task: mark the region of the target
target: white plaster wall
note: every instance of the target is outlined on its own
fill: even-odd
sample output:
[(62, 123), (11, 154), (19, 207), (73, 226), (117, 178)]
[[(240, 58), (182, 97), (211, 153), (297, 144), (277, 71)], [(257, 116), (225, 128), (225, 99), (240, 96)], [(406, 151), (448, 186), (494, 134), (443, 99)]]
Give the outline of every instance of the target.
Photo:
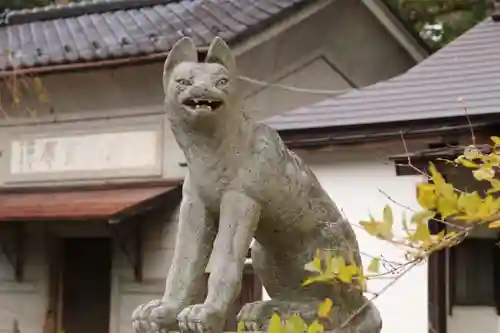
[[(393, 199), (412, 208), (418, 208), (415, 196), (415, 184), (421, 180), (420, 176), (396, 176), (394, 165), (387, 161), (387, 155), (404, 152), (400, 144), (395, 144), (391, 146), (368, 146), (364, 148), (356, 148), (352, 154), (348, 150), (340, 151), (300, 153), (301, 157), (309, 164), (326, 190), (354, 225), (361, 220), (367, 219), (370, 212), (376, 217), (381, 217), (383, 206), (390, 203), (395, 215), (395, 232), (399, 234), (402, 230), (400, 218), (404, 210), (391, 202), (380, 190), (385, 192)], [(428, 313), (427, 264), (422, 264), (412, 270), (381, 295), (375, 302), (379, 309), (383, 318), (383, 333), (428, 333)], [(377, 256), (381, 254), (388, 260), (403, 260), (402, 256), (403, 252), (394, 246), (375, 239), (367, 234), (362, 229), (355, 228), (361, 250), (365, 254)], [(384, 279), (368, 281), (368, 290), (376, 293), (382, 290), (391, 280)], [(371, 259), (362, 254), (365, 270)]]
[(137, 306), (155, 299), (163, 297), (165, 277), (172, 258), (175, 244), (175, 237), (177, 228), (176, 217), (177, 210), (173, 211), (169, 210), (165, 214), (158, 216), (158, 220), (149, 221), (144, 225), (143, 234), (143, 283), (137, 283), (134, 281), (132, 268), (121, 250), (116, 246), (113, 267), (112, 303), (111, 314), (110, 333), (133, 333), (130, 317), (133, 311)]
[(25, 250), (26, 256), (24, 268), (24, 282), (19, 283), (15, 282), (13, 270), (3, 253), (0, 252), (0, 330), (11, 328), (14, 319), (18, 320), (21, 332), (26, 333), (41, 333), (44, 321), (47, 302), (47, 293), (48, 289), (47, 278), (46, 259), (44, 250), (44, 230), (42, 224), (31, 223), (26, 225), (25, 244)]

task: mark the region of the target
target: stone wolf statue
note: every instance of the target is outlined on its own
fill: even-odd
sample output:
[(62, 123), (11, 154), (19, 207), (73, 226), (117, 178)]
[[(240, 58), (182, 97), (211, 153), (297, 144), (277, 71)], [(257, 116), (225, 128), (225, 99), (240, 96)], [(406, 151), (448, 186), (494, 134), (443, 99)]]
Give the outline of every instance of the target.
[[(237, 94), (235, 61), (227, 43), (216, 37), (210, 46), (204, 62), (198, 62), (196, 47), (190, 38), (184, 37), (171, 50), (164, 65), (163, 80), (166, 110), (174, 135), (186, 158), (188, 169), (184, 183), (175, 253), (167, 276), (164, 297), (139, 306), (132, 315), (133, 327), (137, 333), (162, 332), (178, 325), (182, 332), (222, 332), (227, 311), (239, 294), (245, 257), (253, 239), (251, 251), (254, 269), (272, 300), (246, 304), (237, 316), (248, 331), (266, 330), (270, 318), (275, 311), (283, 317), (298, 313), (307, 321), (315, 319), (318, 306), (327, 296), (333, 301), (334, 306), (325, 329), (335, 329), (368, 301), (360, 289), (348, 283), (301, 285), (312, 274), (304, 266), (313, 259), (317, 249), (326, 248), (361, 267), (358, 244), (353, 230), (312, 172), (299, 157), (285, 147), (277, 132), (265, 125), (254, 122), (243, 112)], [(379, 333), (382, 323), (378, 310), (371, 303), (338, 332)], [(203, 304), (193, 304), (203, 285), (205, 270), (211, 255), (212, 267), (208, 282), (208, 294)]]

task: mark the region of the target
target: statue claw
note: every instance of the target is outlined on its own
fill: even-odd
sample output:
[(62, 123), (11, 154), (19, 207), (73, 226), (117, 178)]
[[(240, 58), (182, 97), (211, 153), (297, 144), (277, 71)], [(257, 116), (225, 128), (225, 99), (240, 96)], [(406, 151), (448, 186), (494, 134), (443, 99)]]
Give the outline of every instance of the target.
[(166, 332), (166, 328), (176, 323), (176, 316), (180, 311), (180, 307), (170, 302), (158, 299), (145, 304), (138, 306), (134, 311), (132, 315), (132, 325), (136, 333), (157, 333)]
[(222, 333), (225, 320), (224, 315), (213, 306), (206, 304), (197, 304), (185, 308), (177, 317), (178, 322), (181, 332), (202, 333)]

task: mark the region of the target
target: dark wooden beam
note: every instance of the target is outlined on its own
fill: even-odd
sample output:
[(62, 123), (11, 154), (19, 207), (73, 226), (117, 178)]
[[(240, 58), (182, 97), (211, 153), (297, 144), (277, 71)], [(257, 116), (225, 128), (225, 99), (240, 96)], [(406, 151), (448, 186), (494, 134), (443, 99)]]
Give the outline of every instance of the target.
[(493, 21), (498, 22), (500, 21), (500, 0), (495, 0), (494, 3), (494, 10), (491, 16), (493, 20)]
[(131, 223), (107, 224), (113, 236), (114, 240), (127, 259), (132, 268), (135, 282), (142, 282), (143, 278), (143, 255), (142, 224), (143, 220), (139, 217), (133, 217)]
[(15, 222), (4, 222), (1, 224), (0, 239), (0, 248), (13, 270), (15, 279), (18, 283), (24, 281), (24, 230), (23, 223)]

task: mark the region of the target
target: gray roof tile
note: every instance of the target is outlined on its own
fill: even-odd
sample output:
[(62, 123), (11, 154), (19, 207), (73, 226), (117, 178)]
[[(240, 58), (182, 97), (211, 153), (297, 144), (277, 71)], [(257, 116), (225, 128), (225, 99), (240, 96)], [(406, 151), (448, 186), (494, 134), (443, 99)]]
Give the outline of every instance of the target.
[(463, 107), (459, 99), (463, 99), (467, 106), (469, 115), (481, 115), (500, 112), (500, 22), (494, 22), (490, 17), (442, 49), (404, 73), (387, 81), (382, 82), (304, 107), (267, 119), (266, 123), (279, 130), (309, 129), (359, 125), (365, 125), (464, 116)]
[(230, 42), (257, 28), (262, 28), (296, 7), (316, 0), (120, 0), (116, 1), (98, 0), (59, 6), (51, 6), (26, 10), (9, 12), (5, 23), (0, 28), (0, 48), (6, 51), (4, 56), (0, 55), (0, 70), (9, 70), (15, 67), (31, 67), (74, 62), (95, 61), (108, 58), (119, 58), (167, 51), (181, 36), (191, 36), (198, 46), (208, 46), (214, 37), (219, 36)]

